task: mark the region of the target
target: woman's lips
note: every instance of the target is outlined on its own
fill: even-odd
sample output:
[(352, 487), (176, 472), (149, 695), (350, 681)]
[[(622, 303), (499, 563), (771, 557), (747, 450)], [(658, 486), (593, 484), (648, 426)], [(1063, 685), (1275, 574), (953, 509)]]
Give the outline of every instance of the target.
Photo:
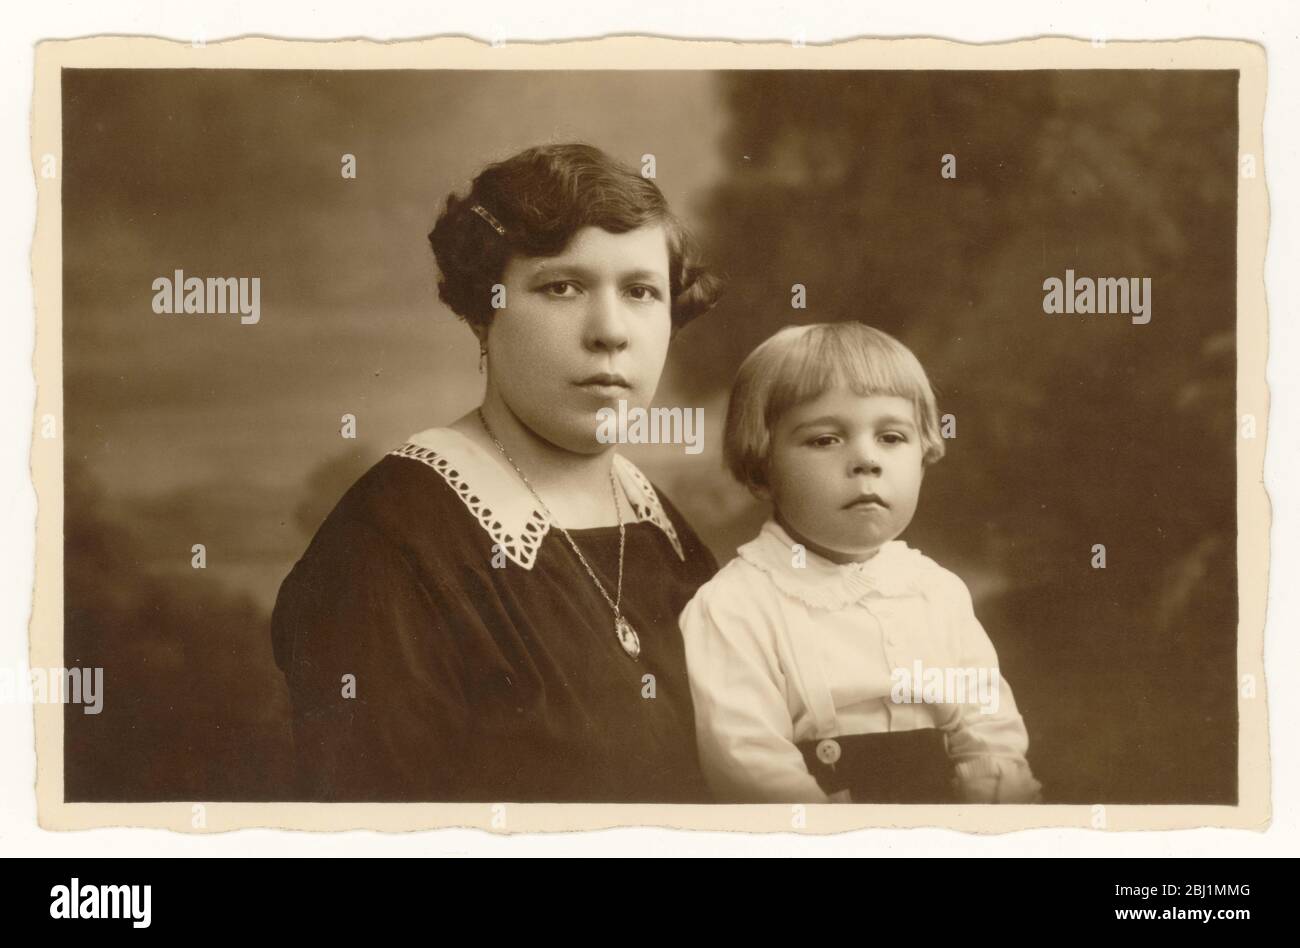
[(632, 390), (630, 384), (623, 376), (610, 373), (600, 373), (575, 382), (576, 386), (592, 394), (605, 398), (615, 398), (625, 396)]

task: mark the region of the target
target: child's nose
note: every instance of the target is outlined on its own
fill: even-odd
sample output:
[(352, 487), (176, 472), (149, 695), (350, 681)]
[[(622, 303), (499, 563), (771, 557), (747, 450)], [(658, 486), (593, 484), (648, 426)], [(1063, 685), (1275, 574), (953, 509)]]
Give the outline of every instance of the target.
[(864, 474), (878, 475), (881, 471), (881, 467), (874, 439), (865, 443), (860, 442), (855, 444), (853, 456), (851, 461), (850, 476), (857, 476)]

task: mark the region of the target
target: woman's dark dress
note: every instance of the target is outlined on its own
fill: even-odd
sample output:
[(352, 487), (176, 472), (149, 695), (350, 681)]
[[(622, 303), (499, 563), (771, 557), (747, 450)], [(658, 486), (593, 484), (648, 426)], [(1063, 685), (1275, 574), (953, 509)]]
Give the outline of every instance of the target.
[[(623, 610), (640, 635), (642, 652), (634, 662), (615, 638), (613, 614), (557, 527), (545, 534), (530, 570), (507, 559), (449, 481), (417, 458), (388, 455), (371, 468), (341, 499), (281, 587), (273, 616), (274, 657), (289, 681), (301, 798), (324, 801), (704, 802), (708, 797), (697, 762), (692, 705), (677, 617), (697, 588), (717, 570), (712, 556), (673, 507), (658, 495), (683, 552), (681, 559), (666, 531), (647, 519), (627, 526)], [(612, 596), (617, 578), (618, 528), (570, 531)], [(355, 697), (346, 696), (349, 681), (355, 681)]]

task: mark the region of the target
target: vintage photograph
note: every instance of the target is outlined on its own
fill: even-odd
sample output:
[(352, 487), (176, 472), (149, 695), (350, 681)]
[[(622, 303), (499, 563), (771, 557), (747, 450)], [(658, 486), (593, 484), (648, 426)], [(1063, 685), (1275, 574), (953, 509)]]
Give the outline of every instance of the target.
[(298, 804), (419, 804), (482, 804), (445, 822), (489, 826), (506, 804), (628, 805), (613, 822), (635, 824), (647, 804), (663, 822), (705, 826), (731, 804), (842, 808), (854, 825), (1107, 826), (1107, 807), (1133, 807), (1137, 824), (1229, 823), (1268, 819), (1261, 649), (1269, 515), (1253, 468), (1266, 434), (1263, 293), (1243, 294), (1262, 264), (1262, 163), (1253, 151), (1259, 62), (1241, 43), (1176, 44), (1174, 51), (989, 47), (949, 57), (806, 49), (808, 66), (673, 54), (666, 40), (623, 64), (503, 61), (487, 46), (395, 64), (270, 54), (214, 64), (181, 44), (148, 45), (160, 60), (59, 62), (45, 104), (57, 141), (32, 140), (43, 216), (36, 250), (42, 362), (33, 455), (43, 518), (33, 655), (63, 699), (38, 720), (45, 814), (111, 804), (168, 804), (140, 821), (200, 830), (209, 804), (278, 804), (235, 823), (290, 826)]

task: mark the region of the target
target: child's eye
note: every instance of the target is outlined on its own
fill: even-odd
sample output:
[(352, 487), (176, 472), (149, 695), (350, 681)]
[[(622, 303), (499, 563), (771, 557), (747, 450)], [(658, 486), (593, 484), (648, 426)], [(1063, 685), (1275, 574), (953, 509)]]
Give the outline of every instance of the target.
[(881, 440), (888, 444), (902, 444), (907, 442), (906, 436), (897, 432), (888, 432), (881, 435)]
[(830, 434), (825, 434), (815, 437), (808, 441), (808, 446), (821, 447), (828, 447), (838, 443), (839, 440), (837, 436)]
[(643, 302), (656, 301), (661, 299), (662, 295), (657, 288), (649, 285), (634, 285), (627, 290), (634, 300)]
[[(576, 295), (578, 289), (575, 283), (568, 281), (557, 281), (545, 285), (540, 289), (549, 296), (560, 298), (568, 298)], [(567, 292), (570, 290), (574, 292)]]

